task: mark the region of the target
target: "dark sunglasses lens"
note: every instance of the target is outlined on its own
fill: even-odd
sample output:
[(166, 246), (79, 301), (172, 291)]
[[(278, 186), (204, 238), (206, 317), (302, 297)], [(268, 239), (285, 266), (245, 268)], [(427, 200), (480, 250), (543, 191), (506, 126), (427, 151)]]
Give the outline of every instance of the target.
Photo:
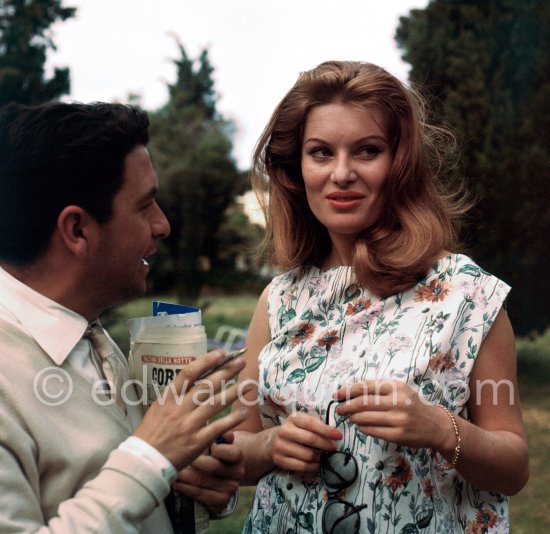
[(340, 501), (336, 501), (326, 505), (323, 515), (323, 534), (358, 534), (360, 531), (360, 518), (359, 511), (355, 509), (352, 505)]
[(357, 463), (351, 454), (338, 451), (329, 453), (323, 453), (321, 459), (321, 475), (324, 485), (330, 490), (339, 490), (350, 486), (356, 480), (358, 473)]

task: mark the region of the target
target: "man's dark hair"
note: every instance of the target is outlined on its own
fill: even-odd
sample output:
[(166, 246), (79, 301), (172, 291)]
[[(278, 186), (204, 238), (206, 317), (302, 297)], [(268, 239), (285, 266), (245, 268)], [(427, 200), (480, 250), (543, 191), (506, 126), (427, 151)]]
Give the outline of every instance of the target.
[(119, 104), (96, 103), (90, 104), (54, 102), (37, 106), (10, 104), (0, 110), (0, 259), (15, 264), (27, 264), (39, 257), (49, 244), (59, 214), (67, 205), (79, 205), (100, 223), (108, 221), (112, 212), (112, 199), (122, 186), (125, 158), (137, 145), (147, 145), (149, 120), (146, 113), (133, 107)]

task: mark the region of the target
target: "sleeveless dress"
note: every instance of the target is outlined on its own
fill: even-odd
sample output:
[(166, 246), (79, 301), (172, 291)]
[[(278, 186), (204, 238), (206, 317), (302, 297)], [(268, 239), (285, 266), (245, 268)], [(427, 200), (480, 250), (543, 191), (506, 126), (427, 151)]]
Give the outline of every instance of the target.
[[(352, 381), (387, 378), (406, 382), (429, 402), (444, 405), (455, 414), (468, 419), (467, 406), (469, 377), (480, 347), (510, 289), (508, 285), (486, 272), (465, 255), (451, 254), (437, 262), (422, 281), (410, 290), (382, 299), (357, 285), (351, 267), (343, 266), (323, 271), (314, 267), (298, 268), (274, 278), (269, 288), (268, 311), (271, 340), (259, 355), (259, 407), (264, 428), (280, 425), (293, 411), (301, 411), (325, 420), (328, 403), (338, 387)], [(359, 467), (359, 475), (354, 483), (340, 492), (337, 496), (360, 507), (360, 533), (503, 533), (509, 531), (507, 497), (479, 490), (469, 484), (434, 450), (405, 447), (363, 434), (349, 421), (343, 420), (337, 426), (344, 436), (337, 446), (352, 453)], [(329, 497), (319, 475), (304, 475), (274, 470), (260, 479), (243, 533), (321, 533), (323, 510)], [(331, 409), (330, 422), (335, 425), (334, 413)]]

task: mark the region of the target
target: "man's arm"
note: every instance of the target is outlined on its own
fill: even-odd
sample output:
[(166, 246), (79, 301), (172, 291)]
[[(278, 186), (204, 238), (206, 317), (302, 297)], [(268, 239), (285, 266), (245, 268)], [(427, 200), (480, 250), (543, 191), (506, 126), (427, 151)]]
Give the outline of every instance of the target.
[[(58, 534), (73, 532), (131, 533), (140, 531), (143, 521), (164, 508), (159, 506), (170, 490), (170, 485), (154, 467), (122, 447), (115, 449), (94, 478), (75, 487), (74, 495), (60, 503), (55, 510), (48, 510), (42, 494), (41, 479), (44, 469), (61, 470), (68, 466), (41, 465), (41, 453), (30, 431), (10, 403), (15, 396), (12, 392), (14, 385), (0, 379), (0, 406), (3, 413), (0, 433), (0, 532), (36, 532)], [(217, 435), (226, 431), (242, 420), (246, 414), (230, 414), (207, 425), (208, 420), (236, 398), (236, 388), (220, 392), (222, 380), (231, 378), (243, 365), (234, 363), (211, 377), (214, 395), (209, 395), (209, 402), (200, 405), (195, 402), (194, 395), (200, 386), (193, 387), (194, 380), (221, 358), (212, 355), (188, 366), (175, 386), (183, 394), (153, 406), (137, 429), (136, 435), (155, 447), (180, 469), (210, 444)], [(63, 476), (57, 473), (56, 478), (63, 482)], [(82, 457), (82, 463), (91, 460)]]

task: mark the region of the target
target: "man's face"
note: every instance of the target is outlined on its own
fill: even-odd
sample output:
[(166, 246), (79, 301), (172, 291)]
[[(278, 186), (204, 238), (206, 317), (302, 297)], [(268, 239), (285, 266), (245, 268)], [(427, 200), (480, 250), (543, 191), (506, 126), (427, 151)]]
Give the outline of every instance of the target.
[(98, 303), (106, 307), (141, 296), (146, 292), (146, 279), (149, 269), (146, 259), (156, 251), (156, 240), (164, 238), (170, 233), (170, 227), (168, 221), (156, 201), (158, 182), (146, 147), (138, 146), (126, 157), (123, 184), (113, 200), (111, 217), (107, 223), (99, 225), (99, 237), (92, 259), (95, 279), (93, 285), (101, 299)]

